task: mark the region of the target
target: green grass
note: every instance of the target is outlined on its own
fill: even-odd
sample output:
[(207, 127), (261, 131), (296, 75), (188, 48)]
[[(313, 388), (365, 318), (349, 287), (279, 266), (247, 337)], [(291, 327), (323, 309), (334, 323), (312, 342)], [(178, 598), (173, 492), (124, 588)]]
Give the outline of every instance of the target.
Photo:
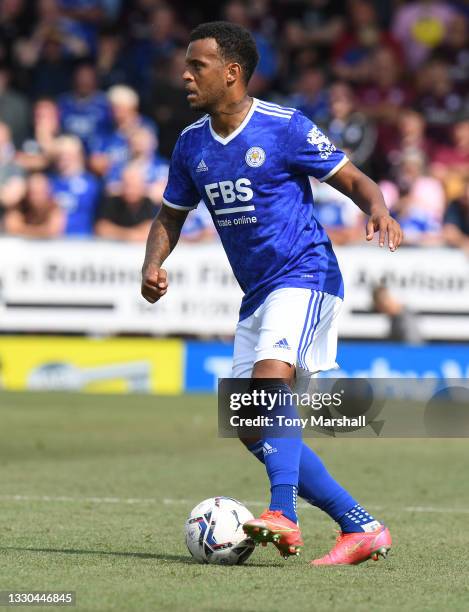
[[(346, 568), (310, 568), (306, 561), (327, 551), (334, 541), (334, 524), (317, 509), (300, 507), (300, 520), (305, 538), (303, 557), (283, 561), (273, 548), (257, 549), (245, 567), (200, 566), (192, 562), (185, 548), (182, 531), (186, 515), (197, 502), (214, 495), (227, 495), (250, 501), (267, 502), (266, 478), (262, 466), (240, 448), (238, 441), (217, 438), (215, 397), (209, 396), (160, 397), (1, 393), (0, 398), (0, 590), (76, 590), (77, 609), (137, 611), (170, 610), (256, 611), (305, 610), (467, 610), (469, 606), (469, 533), (468, 440), (323, 439), (311, 441), (336, 477), (391, 527), (396, 546), (387, 560)], [(254, 514), (263, 508), (252, 506)]]

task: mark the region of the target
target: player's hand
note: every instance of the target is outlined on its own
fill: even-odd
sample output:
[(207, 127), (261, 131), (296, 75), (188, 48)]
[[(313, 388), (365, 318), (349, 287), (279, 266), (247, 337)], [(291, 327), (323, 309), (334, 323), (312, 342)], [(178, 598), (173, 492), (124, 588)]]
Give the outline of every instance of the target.
[(390, 251), (394, 252), (401, 244), (403, 237), (403, 233), (399, 223), (387, 213), (382, 213), (372, 214), (369, 219), (366, 226), (366, 240), (369, 241), (373, 239), (375, 232), (379, 232), (379, 246), (384, 247), (387, 236), (387, 241)]
[(153, 304), (167, 293), (168, 285), (167, 273), (165, 269), (150, 265), (142, 271), (142, 279), (141, 294), (148, 302)]

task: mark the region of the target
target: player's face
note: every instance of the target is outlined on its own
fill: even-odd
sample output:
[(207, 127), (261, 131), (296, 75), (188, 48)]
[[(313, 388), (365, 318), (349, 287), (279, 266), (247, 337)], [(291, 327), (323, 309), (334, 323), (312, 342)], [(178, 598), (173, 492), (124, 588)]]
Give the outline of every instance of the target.
[(212, 37), (191, 42), (188, 47), (186, 55), (186, 68), (183, 74), (188, 101), (192, 109), (197, 110), (209, 111), (217, 106), (224, 97), (227, 87), (227, 67), (219, 54), (216, 41)]

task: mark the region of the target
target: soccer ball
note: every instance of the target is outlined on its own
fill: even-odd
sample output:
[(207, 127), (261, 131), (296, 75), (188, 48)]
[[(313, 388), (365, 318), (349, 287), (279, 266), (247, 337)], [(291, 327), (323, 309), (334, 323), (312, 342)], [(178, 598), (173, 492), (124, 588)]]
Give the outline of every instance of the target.
[(207, 499), (198, 504), (191, 512), (185, 524), (185, 537), (187, 546), (192, 556), (200, 563), (231, 565), (241, 564), (249, 558), (255, 547), (254, 542), (246, 536), (242, 528), (243, 523), (254, 518), (250, 511), (238, 501), (229, 497), (217, 497)]

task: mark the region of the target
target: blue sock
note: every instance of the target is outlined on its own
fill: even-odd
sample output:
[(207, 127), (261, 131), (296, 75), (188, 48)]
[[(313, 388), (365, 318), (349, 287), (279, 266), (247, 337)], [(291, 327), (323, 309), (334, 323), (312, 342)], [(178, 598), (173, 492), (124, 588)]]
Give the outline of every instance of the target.
[[(264, 429), (262, 438), (264, 462), (271, 486), (271, 503), (269, 507), (272, 510), (281, 510), (286, 517), (296, 523), (297, 519), (296, 508), (296, 493), (298, 486), (300, 456), (302, 443), (300, 426), (288, 426), (279, 424), (278, 423), (273, 427)], [(299, 418), (296, 409), (292, 401), (290, 388), (285, 384), (260, 381), (260, 378), (256, 383), (269, 393), (277, 393), (283, 401), (277, 400), (269, 416), (274, 418), (281, 415), (287, 418)]]
[[(340, 525), (341, 529), (344, 533), (351, 532), (363, 531), (360, 522), (351, 521), (345, 516), (356, 507), (361, 508), (353, 497), (340, 485), (333, 479), (318, 456), (306, 444), (302, 443), (300, 459), (298, 495), (309, 503), (321, 509)], [(247, 448), (262, 462), (265, 463), (265, 451), (261, 440)], [(363, 518), (368, 518), (368, 522), (375, 521), (369, 514)], [(355, 519), (359, 518), (353, 513)]]
[(281, 510), (286, 517), (295, 522), (297, 522), (296, 508), (297, 488), (291, 485), (276, 485), (271, 488), (271, 502), (269, 508), (271, 510)]
[(339, 524), (343, 533), (350, 533), (363, 531), (368, 532), (376, 530), (380, 526), (380, 522), (375, 519), (361, 506), (359, 504), (355, 504), (355, 506), (347, 511), (338, 521)]
[(300, 464), (300, 476), (299, 495), (311, 504), (319, 508), (328, 514), (331, 518), (337, 522), (347, 511), (357, 504), (356, 500), (332, 477), (319, 457), (312, 449), (303, 443)]

